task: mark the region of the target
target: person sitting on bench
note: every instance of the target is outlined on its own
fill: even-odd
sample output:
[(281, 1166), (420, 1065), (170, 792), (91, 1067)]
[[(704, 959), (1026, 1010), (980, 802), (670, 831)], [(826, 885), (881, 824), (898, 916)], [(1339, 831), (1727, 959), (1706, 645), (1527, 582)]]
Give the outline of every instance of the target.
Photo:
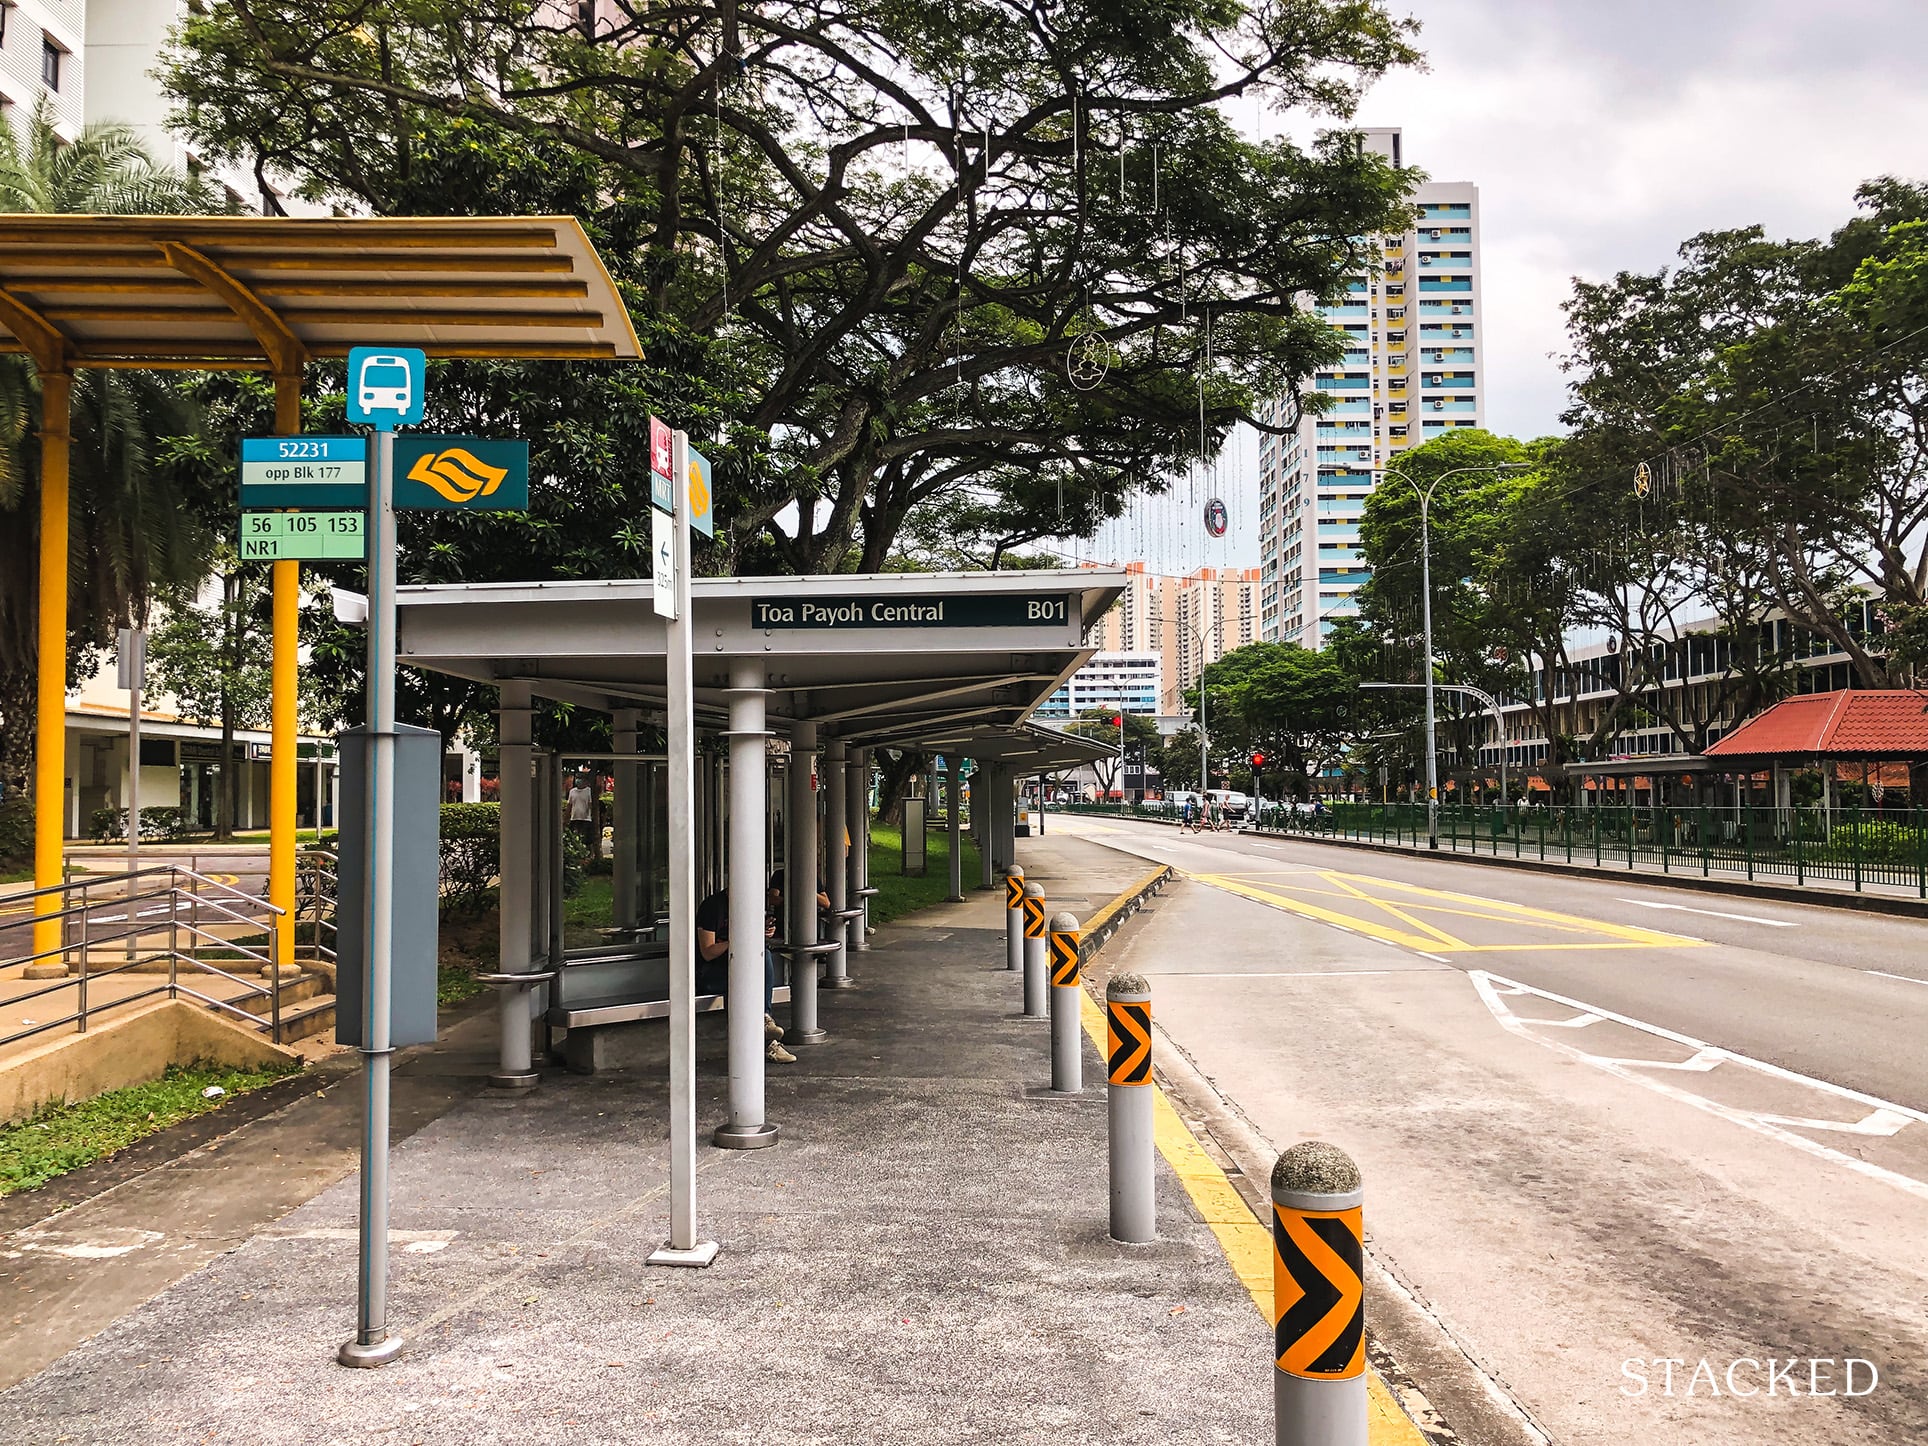
[[(699, 905), (695, 917), (697, 952), (696, 986), (699, 993), (729, 995), (729, 898), (727, 888), (711, 895)], [(768, 1042), (766, 1057), (773, 1062), (792, 1063), (796, 1057), (782, 1045), (783, 1028), (769, 1012), (777, 977), (775, 954), (766, 941), (765, 954), (765, 1031)], [(780, 873), (765, 894), (765, 940), (774, 938), (782, 904)]]

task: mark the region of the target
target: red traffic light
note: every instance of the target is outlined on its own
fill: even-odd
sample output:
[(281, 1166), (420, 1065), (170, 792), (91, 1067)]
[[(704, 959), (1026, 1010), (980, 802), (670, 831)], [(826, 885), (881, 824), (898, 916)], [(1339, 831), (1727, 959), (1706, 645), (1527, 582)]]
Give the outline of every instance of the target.
[(1261, 752), (1254, 752), (1251, 756), (1251, 764), (1255, 769), (1262, 767), (1265, 761), (1265, 755)]
[(1110, 722), (1110, 726), (1121, 728), (1123, 727), (1123, 719), (1122, 714), (1112, 716)]

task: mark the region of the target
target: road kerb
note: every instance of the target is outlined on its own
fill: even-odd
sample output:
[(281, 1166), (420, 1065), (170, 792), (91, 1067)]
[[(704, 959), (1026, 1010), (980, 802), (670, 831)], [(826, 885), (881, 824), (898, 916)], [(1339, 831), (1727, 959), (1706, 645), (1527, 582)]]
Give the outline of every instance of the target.
[[(1276, 1324), (1272, 1314), (1274, 1293), (1271, 1234), (1179, 1116), (1156, 1078), (1152, 1084), (1155, 1146), (1183, 1185), (1197, 1212), (1213, 1233), (1230, 1268), (1252, 1298), (1268, 1331)], [(1370, 1439), (1374, 1446), (1428, 1446), (1427, 1438), (1410, 1419), (1376, 1371), (1367, 1372)], [(1112, 922), (1173, 875), (1170, 867), (1160, 867), (1092, 917), (1093, 925)], [(1083, 1028), (1102, 1058), (1106, 1047), (1106, 1017), (1087, 990), (1080, 990), (1080, 1011)], [(1256, 1334), (1254, 1355), (1269, 1348), (1270, 1335)], [(1086, 928), (1086, 964), (1100, 946), (1090, 944), (1094, 929)]]

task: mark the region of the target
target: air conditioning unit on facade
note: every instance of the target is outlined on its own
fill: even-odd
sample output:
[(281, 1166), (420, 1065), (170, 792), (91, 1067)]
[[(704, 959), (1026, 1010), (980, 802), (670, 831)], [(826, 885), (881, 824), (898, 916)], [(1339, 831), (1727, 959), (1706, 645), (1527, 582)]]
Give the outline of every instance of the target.
[(1463, 309), (1460, 304), (1454, 304), (1451, 310), (1454, 315), (1462, 314)]
[(1439, 386), (1442, 382), (1442, 378), (1441, 374), (1426, 374), (1425, 381), (1426, 385), (1431, 386)]
[(1428, 231), (1428, 238), (1433, 241), (1437, 241), (1441, 239), (1442, 231), (1436, 227)]
[(1433, 410), (1438, 411), (1443, 410), (1444, 406), (1444, 399), (1436, 399), (1431, 403)]

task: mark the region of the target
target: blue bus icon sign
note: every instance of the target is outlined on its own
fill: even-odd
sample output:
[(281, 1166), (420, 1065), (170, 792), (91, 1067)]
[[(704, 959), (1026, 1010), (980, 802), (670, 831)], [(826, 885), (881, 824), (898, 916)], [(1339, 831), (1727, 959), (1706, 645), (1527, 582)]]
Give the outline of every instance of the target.
[(423, 416), (426, 367), (425, 352), (412, 348), (356, 347), (349, 352), (347, 383), (347, 420), (385, 430), (420, 423)]

